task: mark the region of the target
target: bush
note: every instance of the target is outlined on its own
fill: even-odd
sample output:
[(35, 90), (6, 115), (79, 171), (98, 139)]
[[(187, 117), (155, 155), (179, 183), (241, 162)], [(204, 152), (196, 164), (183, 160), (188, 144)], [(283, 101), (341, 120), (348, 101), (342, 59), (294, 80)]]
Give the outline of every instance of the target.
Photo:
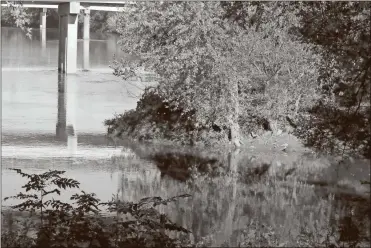
[[(71, 204), (62, 202), (53, 198), (49, 201), (44, 198), (53, 194), (60, 195), (62, 190), (69, 188), (79, 188), (79, 182), (71, 179), (61, 177), (65, 171), (49, 171), (42, 174), (27, 174), (18, 169), (13, 169), (23, 177), (28, 178), (28, 182), (23, 187), (26, 192), (31, 192), (35, 194), (21, 192), (11, 198), (23, 200), (22, 203), (10, 207), (21, 212), (28, 211), (31, 217), (36, 213), (39, 219), (34, 220), (33, 228), (37, 230), (35, 236), (29, 235), (29, 229), (24, 232), (10, 228), (6, 231), (2, 230), (2, 247), (32, 247), (69, 247), (73, 248), (84, 247), (175, 247), (180, 246), (180, 241), (170, 238), (166, 231), (173, 231), (185, 233), (189, 233), (189, 231), (169, 220), (166, 215), (158, 212), (155, 207), (159, 205), (165, 205), (178, 199), (191, 196), (185, 194), (166, 199), (159, 197), (152, 197), (144, 198), (137, 203), (123, 202), (115, 198), (106, 203), (100, 201), (93, 193), (89, 194), (83, 191), (79, 194), (75, 194), (70, 198), (75, 202)], [(103, 205), (109, 213), (113, 213), (115, 217), (103, 217), (101, 209)], [(12, 227), (12, 223), (8, 223), (8, 227)]]
[(359, 154), (367, 158), (371, 158), (371, 142), (370, 144), (371, 133), (370, 129), (371, 127), (369, 119), (370, 108), (368, 107), (360, 111), (352, 111), (349, 109), (340, 109), (337, 105), (323, 104), (319, 103), (310, 110), (310, 118), (301, 118), (299, 127), (295, 132), (296, 135), (302, 138), (307, 146), (311, 146), (321, 151), (328, 151), (332, 153), (346, 152), (344, 154), (352, 155)]
[(185, 145), (193, 145), (199, 143), (210, 145), (217, 143), (228, 141), (228, 131), (227, 127), (220, 127), (212, 122), (208, 122), (204, 125), (197, 123), (195, 116), (195, 110), (186, 111), (179, 106), (176, 107), (172, 102), (165, 101), (157, 92), (157, 88), (147, 88), (139, 101), (135, 110), (131, 110), (119, 115), (112, 119), (106, 120), (105, 124), (108, 128), (108, 133), (117, 136), (125, 135), (135, 139), (144, 141), (155, 140), (168, 140)]

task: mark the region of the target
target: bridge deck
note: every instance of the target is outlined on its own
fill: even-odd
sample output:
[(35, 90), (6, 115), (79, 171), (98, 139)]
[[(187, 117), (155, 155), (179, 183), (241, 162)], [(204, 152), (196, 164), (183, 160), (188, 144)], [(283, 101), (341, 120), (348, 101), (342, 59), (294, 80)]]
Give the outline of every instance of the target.
[[(132, 1), (113, 1), (93, 0), (81, 0), (77, 1), (65, 0), (40, 0), (38, 1), (24, 1), (23, 4), (26, 5), (58, 5), (59, 3), (76, 2), (80, 2), (80, 5), (86, 7), (91, 6), (112, 7), (122, 7), (134, 4), (136, 3)], [(2, 4), (7, 4), (7, 1), (1, 1), (2, 6), (5, 6)], [(8, 1), (11, 2), (13, 1)]]
[[(80, 6), (80, 9), (83, 10), (87, 8), (88, 8), (91, 10), (105, 11), (114, 12), (121, 12), (131, 10), (127, 7), (117, 7), (99, 6)], [(23, 4), (24, 8), (35, 8), (44, 9), (42, 8), (51, 9), (58, 9), (58, 5), (45, 5), (27, 4)], [(6, 7), (8, 5), (4, 4), (1, 4), (2, 7)]]
[[(92, 0), (85, 1), (81, 0), (80, 3), (80, 9), (84, 9), (88, 7), (91, 10), (110, 11), (119, 12), (123, 11), (127, 11), (129, 9), (126, 7), (132, 6), (133, 2), (127, 1), (108, 1), (102, 2), (102, 0), (100, 2), (97, 0), (96, 1)], [(52, 1), (48, 0), (50, 1), (31, 1), (23, 2), (23, 6), (26, 8), (44, 8), (57, 9), (59, 3), (72, 2), (74, 1), (66, 1), (60, 0), (56, 1)], [(6, 1), (1, 1), (1, 6), (7, 6), (7, 5)]]

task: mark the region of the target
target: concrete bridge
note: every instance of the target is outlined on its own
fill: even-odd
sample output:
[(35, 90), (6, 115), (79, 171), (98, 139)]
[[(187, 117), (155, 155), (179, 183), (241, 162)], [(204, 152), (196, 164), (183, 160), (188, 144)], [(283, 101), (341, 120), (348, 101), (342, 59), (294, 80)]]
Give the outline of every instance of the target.
[[(41, 36), (42, 48), (46, 48), (46, 12), (48, 8), (54, 8), (58, 9), (59, 19), (59, 41), (58, 64), (58, 115), (56, 129), (56, 139), (67, 140), (67, 145), (72, 155), (76, 153), (77, 145), (76, 110), (77, 108), (77, 91), (78, 87), (77, 77), (73, 75), (77, 73), (77, 44), (78, 16), (82, 10), (84, 16), (83, 29), (83, 69), (89, 69), (90, 15), (90, 10), (113, 11), (127, 11), (134, 7), (131, 2), (120, 1), (120, 2), (89, 0), (70, 1), (64, 0), (60, 0), (54, 1), (51, 0), (47, 1), (28, 1), (23, 3), (23, 8), (38, 8), (42, 9), (40, 14), (41, 22), (40, 28)], [(2, 6), (7, 6), (7, 2), (1, 1)], [(70, 74), (68, 77), (66, 74)]]
[[(48, 8), (58, 9), (59, 19), (59, 41), (58, 64), (58, 71), (64, 73), (69, 74), (77, 72), (77, 42), (78, 20), (78, 16), (82, 12), (84, 17), (83, 26), (83, 70), (89, 70), (90, 30), (90, 10), (111, 11), (115, 11), (120, 12), (129, 11), (133, 4), (132, 2), (126, 1), (81, 0), (77, 1), (59, 0), (40, 1), (31, 1), (23, 2), (22, 7), (27, 8), (37, 8), (42, 9), (40, 13), (40, 21), (41, 43), (44, 49), (46, 46), (46, 13)], [(8, 6), (6, 1), (1, 1), (1, 6)]]

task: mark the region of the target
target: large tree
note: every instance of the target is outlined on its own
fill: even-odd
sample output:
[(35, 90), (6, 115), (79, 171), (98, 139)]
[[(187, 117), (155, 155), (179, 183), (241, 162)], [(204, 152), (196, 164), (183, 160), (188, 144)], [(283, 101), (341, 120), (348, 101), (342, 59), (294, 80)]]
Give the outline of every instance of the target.
[(122, 36), (121, 43), (122, 49), (127, 53), (136, 55), (140, 57), (140, 61), (124, 61), (115, 69), (119, 75), (128, 73), (122, 69), (127, 66), (131, 68), (142, 66), (147, 70), (153, 71), (160, 76), (159, 91), (164, 100), (182, 107), (187, 112), (197, 108), (196, 120), (200, 125), (204, 125), (218, 112), (223, 111), (225, 119), (220, 121), (224, 123), (229, 123), (232, 130), (232, 140), (235, 144), (239, 144), (238, 118), (239, 114), (237, 78), (229, 73), (235, 44), (238, 40), (238, 28), (232, 26), (221, 18), (222, 10), (217, 3), (204, 3), (200, 2), (188, 3), (184, 2), (172, 3), (167, 2), (138, 3), (136, 10), (123, 16), (120, 21), (119, 32)]
[[(158, 90), (163, 99), (188, 111), (196, 110), (196, 120), (201, 125), (205, 125), (211, 122), (221, 126), (228, 125), (231, 130), (232, 142), (238, 145), (240, 137), (239, 117), (246, 116), (244, 112), (251, 110), (252, 98), (246, 97), (243, 92), (251, 96), (249, 90), (259, 88), (262, 112), (269, 109), (262, 115), (276, 119), (298, 110), (301, 102), (306, 101), (312, 102), (315, 97), (318, 58), (311, 53), (311, 47), (293, 39), (284, 28), (277, 28), (273, 25), (268, 25), (263, 29), (241, 27), (228, 18), (221, 2), (186, 2), (142, 3), (138, 2), (135, 10), (121, 17), (118, 30), (121, 35), (121, 46), (125, 53), (137, 55), (140, 59), (135, 61), (116, 61), (114, 67), (116, 75), (129, 76), (139, 66), (156, 73), (160, 77)], [(293, 108), (293, 104), (298, 107)]]

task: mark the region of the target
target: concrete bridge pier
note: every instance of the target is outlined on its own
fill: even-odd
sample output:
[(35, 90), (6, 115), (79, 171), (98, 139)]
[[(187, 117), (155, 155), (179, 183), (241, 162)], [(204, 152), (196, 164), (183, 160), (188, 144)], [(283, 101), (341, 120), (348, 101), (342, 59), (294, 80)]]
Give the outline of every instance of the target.
[(80, 2), (70, 2), (68, 3), (62, 3), (58, 5), (59, 23), (59, 43), (58, 66), (58, 71), (69, 74), (77, 72), (77, 42), (78, 20), (78, 16), (80, 12)]
[(40, 14), (40, 24), (41, 42), (42, 48), (45, 48), (46, 46), (46, 17), (47, 9), (45, 8), (43, 8), (41, 13)]
[(85, 8), (84, 10), (83, 37), (83, 70), (88, 70), (90, 66), (90, 58), (89, 54), (90, 48), (90, 10), (89, 8)]

